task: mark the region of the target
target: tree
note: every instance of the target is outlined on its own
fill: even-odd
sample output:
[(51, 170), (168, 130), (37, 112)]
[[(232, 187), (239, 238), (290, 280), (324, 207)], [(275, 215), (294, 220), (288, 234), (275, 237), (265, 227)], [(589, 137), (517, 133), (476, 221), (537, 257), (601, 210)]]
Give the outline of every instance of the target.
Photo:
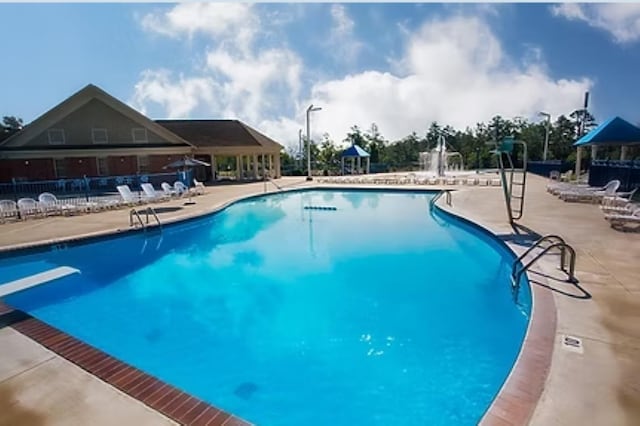
[(370, 129), (364, 136), (370, 157), (370, 163), (380, 163), (385, 147), (386, 142), (380, 133), (378, 128), (376, 124), (372, 123)]
[(14, 116), (4, 116), (2, 122), (0, 125), (0, 141), (1, 141), (7, 138), (21, 130), (22, 130), (23, 126), (23, 120)]

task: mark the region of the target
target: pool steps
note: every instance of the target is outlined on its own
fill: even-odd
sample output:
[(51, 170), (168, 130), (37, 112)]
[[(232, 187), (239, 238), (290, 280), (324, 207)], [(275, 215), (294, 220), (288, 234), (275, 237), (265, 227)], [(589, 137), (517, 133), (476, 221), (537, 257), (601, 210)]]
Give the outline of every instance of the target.
[(6, 296), (23, 290), (47, 283), (51, 281), (77, 273), (81, 273), (78, 269), (66, 266), (62, 266), (60, 267), (54, 268), (44, 272), (39, 273), (23, 278), (9, 282), (0, 284), (0, 297)]

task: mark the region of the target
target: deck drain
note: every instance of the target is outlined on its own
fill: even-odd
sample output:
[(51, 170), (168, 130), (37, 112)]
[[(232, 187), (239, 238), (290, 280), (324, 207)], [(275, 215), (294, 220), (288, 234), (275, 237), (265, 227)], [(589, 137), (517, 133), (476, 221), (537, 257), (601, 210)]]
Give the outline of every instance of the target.
[(563, 348), (570, 351), (579, 353), (583, 353), (583, 347), (581, 339), (573, 336), (567, 335), (563, 335), (562, 344), (563, 344)]

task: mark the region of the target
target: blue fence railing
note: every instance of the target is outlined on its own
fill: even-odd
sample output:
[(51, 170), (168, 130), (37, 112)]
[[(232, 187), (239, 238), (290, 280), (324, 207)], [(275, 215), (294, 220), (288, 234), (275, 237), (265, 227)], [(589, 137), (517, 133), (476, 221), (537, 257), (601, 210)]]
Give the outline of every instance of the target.
[(38, 195), (44, 192), (51, 192), (59, 198), (85, 196), (97, 196), (117, 192), (116, 186), (126, 184), (133, 190), (139, 190), (142, 183), (150, 183), (155, 187), (159, 189), (161, 182), (167, 182), (172, 184), (179, 179), (189, 186), (192, 179), (192, 171), (187, 171), (185, 176), (182, 172), (120, 176), (90, 177), (41, 181), (15, 181), (8, 183), (0, 183), (0, 198), (10, 198), (16, 200), (23, 197), (37, 198)]
[(617, 160), (596, 160), (591, 163), (589, 171), (589, 185), (594, 186), (604, 186), (607, 182), (616, 179), (621, 181), (620, 190), (625, 191), (630, 191), (636, 188), (640, 187), (640, 160), (634, 160), (625, 161)]
[(565, 162), (558, 160), (549, 160), (545, 161), (527, 161), (527, 171), (541, 176), (548, 177), (550, 176), (550, 172), (554, 171), (558, 171), (560, 173), (564, 173), (574, 168), (574, 163), (570, 162)]

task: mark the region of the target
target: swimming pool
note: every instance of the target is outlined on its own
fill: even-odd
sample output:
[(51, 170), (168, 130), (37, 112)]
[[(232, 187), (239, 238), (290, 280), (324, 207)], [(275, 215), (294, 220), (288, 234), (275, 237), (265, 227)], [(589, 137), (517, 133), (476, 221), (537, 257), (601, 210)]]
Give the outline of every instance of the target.
[[(508, 277), (513, 256), (496, 240), (467, 223), (429, 211), (429, 202), (434, 193), (341, 190), (318, 190), (276, 194), (239, 202), (214, 215), (165, 228), (162, 233), (128, 235), (0, 260), (2, 282), (61, 266), (71, 266), (83, 272), (6, 298), (6, 302), (124, 361), (236, 415), (261, 425), (336, 424), (476, 424), (505, 380), (517, 356), (527, 328), (530, 299), (527, 286), (522, 286), (521, 306), (514, 305)], [(337, 210), (305, 209), (310, 206), (330, 206)]]

